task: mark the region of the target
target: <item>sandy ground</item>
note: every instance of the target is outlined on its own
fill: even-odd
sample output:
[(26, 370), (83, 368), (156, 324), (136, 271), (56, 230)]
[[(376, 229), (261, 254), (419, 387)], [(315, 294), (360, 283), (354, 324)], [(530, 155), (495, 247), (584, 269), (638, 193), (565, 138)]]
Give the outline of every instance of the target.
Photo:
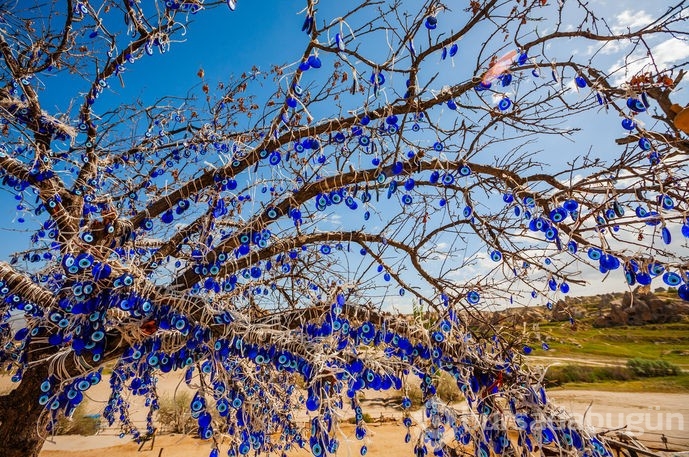
[[(641, 441), (660, 448), (662, 435), (666, 436), (670, 445), (676, 449), (689, 450), (689, 394), (609, 392), (574, 390), (551, 390), (548, 395), (552, 401), (584, 422), (594, 430), (613, 429), (627, 425), (626, 432), (631, 431)], [(46, 442), (40, 457), (81, 457), (107, 453), (107, 457), (125, 457), (130, 456), (145, 457), (206, 456), (210, 450), (211, 443), (182, 435), (158, 435), (152, 450), (150, 443), (145, 444), (141, 452), (137, 452), (138, 445), (126, 437), (120, 440), (116, 429), (106, 429), (97, 436), (57, 436)], [(412, 455), (413, 445), (404, 443), (405, 428), (399, 424), (402, 416), (401, 410), (387, 407), (380, 392), (366, 392), (365, 411), (374, 418), (383, 416), (397, 421), (369, 425), (370, 433), (365, 442), (371, 457)], [(97, 413), (101, 411), (109, 394), (109, 383), (105, 380), (88, 391), (88, 413)], [(358, 456), (361, 443), (353, 437), (353, 426), (342, 423), (339, 456)], [(186, 390), (193, 392), (180, 379), (179, 375), (161, 377), (157, 391), (172, 393)], [(136, 423), (143, 423), (143, 412), (132, 417)], [(295, 456), (311, 454), (305, 450), (290, 453)], [(421, 410), (412, 415), (416, 421), (421, 421)], [(9, 386), (0, 379), (0, 392)], [(226, 455), (227, 445), (221, 445), (221, 455)], [(344, 418), (354, 416), (350, 411), (344, 411)]]
[[(64, 446), (62, 441), (68, 441), (72, 437), (56, 437), (56, 444), (46, 443), (39, 457), (88, 457), (107, 454), (108, 457), (184, 457), (207, 456), (211, 449), (211, 443), (187, 436), (175, 435), (162, 435), (156, 438), (154, 446), (149, 443), (144, 444), (141, 452), (136, 452), (139, 445), (122, 439), (121, 444), (106, 448), (101, 447), (89, 449), (83, 446), (87, 443), (77, 441), (73, 444), (79, 444), (79, 450), (55, 450), (62, 448), (77, 448), (70, 445)], [(378, 426), (372, 423), (369, 428), (369, 436), (364, 442), (368, 448), (368, 456), (408, 456), (413, 455), (413, 443), (404, 443), (405, 430), (403, 426), (386, 424)], [(359, 456), (362, 442), (354, 438), (354, 426), (349, 424), (341, 425), (340, 446), (337, 456)], [(307, 449), (297, 449), (289, 453), (290, 456), (312, 456), (311, 452)], [(226, 455), (227, 445), (220, 443), (220, 455)], [(94, 446), (101, 446), (96, 437), (92, 437)]]

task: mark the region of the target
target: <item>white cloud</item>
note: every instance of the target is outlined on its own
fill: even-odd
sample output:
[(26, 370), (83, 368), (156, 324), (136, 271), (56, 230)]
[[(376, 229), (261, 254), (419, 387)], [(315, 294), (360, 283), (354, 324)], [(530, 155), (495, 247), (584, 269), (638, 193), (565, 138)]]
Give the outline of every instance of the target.
[(678, 38), (671, 38), (654, 47), (652, 51), (658, 65), (661, 68), (665, 67), (680, 60), (685, 59), (689, 56), (689, 43)]
[[(689, 58), (689, 43), (678, 38), (670, 38), (652, 47), (651, 52), (653, 56), (655, 64), (660, 71), (664, 70), (680, 62), (685, 59)], [(629, 78), (632, 75), (638, 74), (651, 64), (651, 60), (644, 55), (638, 54), (628, 57), (628, 64), (624, 74), (619, 71), (624, 65), (622, 60), (618, 60), (609, 70), (610, 73), (617, 72), (614, 83), (618, 84)]]
[(342, 224), (342, 216), (339, 214), (333, 214), (329, 217), (328, 222), (336, 226), (338, 226)]
[(649, 24), (653, 21), (653, 17), (643, 10), (639, 11), (628, 10), (624, 10), (615, 17), (616, 22), (613, 24), (612, 29), (614, 33), (624, 33), (629, 29), (634, 30), (645, 26)]

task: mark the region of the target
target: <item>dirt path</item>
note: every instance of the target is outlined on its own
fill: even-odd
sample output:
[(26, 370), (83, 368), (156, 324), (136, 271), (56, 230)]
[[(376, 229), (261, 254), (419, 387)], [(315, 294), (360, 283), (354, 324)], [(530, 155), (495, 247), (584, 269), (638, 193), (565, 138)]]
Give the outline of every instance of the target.
[(556, 365), (570, 364), (590, 366), (626, 366), (626, 359), (624, 360), (609, 358), (597, 358), (595, 359), (588, 356), (585, 358), (561, 357), (555, 356), (536, 356), (530, 355), (524, 358), (528, 364), (541, 366)]
[(625, 431), (630, 431), (642, 441), (658, 445), (662, 444), (662, 436), (665, 435), (670, 445), (675, 444), (689, 450), (689, 394), (683, 393), (625, 392), (603, 392), (591, 390), (564, 390), (550, 389), (549, 394), (550, 399), (596, 430), (620, 428), (626, 426)]

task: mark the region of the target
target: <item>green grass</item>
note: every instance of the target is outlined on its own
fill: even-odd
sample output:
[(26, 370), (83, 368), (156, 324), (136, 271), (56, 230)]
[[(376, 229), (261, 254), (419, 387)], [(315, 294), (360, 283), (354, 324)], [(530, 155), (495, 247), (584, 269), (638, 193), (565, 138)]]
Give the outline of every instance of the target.
[(581, 382), (567, 383), (557, 387), (561, 388), (577, 390), (623, 391), (628, 392), (653, 392), (684, 393), (689, 392), (689, 373), (676, 376), (648, 378), (632, 380), (622, 381), (609, 380), (592, 383)]
[(569, 324), (553, 323), (540, 325), (541, 337), (547, 340), (551, 350), (547, 352), (537, 351), (537, 355), (558, 357), (597, 358), (617, 359), (626, 363), (626, 359), (639, 358), (664, 360), (689, 370), (689, 323), (658, 324), (635, 327), (630, 326), (607, 328), (595, 328), (585, 325), (579, 325), (577, 329), (572, 329)]

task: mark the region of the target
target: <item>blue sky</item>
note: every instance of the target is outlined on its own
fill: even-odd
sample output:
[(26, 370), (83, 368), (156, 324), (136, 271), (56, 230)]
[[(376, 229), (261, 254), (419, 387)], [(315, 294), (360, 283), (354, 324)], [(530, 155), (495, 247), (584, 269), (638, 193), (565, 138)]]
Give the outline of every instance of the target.
[[(129, 66), (124, 74), (125, 87), (113, 81), (111, 85), (112, 92), (103, 96), (98, 102), (101, 109), (111, 108), (121, 101), (137, 97), (150, 102), (165, 94), (185, 95), (191, 87), (198, 93), (199, 78), (197, 73), (202, 67), (205, 73), (204, 81), (213, 87), (217, 81), (226, 81), (232, 74), (239, 75), (255, 66), (262, 70), (268, 70), (272, 64), (281, 65), (296, 63), (301, 56), (307, 37), (300, 29), (304, 16), (298, 13), (305, 3), (293, 1), (280, 1), (240, 0), (235, 13), (223, 8), (207, 13), (203, 12), (196, 15), (183, 42), (175, 43), (167, 54), (154, 56), (140, 60)], [(541, 144), (547, 154), (552, 151), (552, 165), (556, 166), (568, 157), (593, 147), (596, 153), (605, 156), (607, 149), (614, 150), (613, 139), (623, 134), (617, 118), (602, 114), (586, 122), (586, 134), (576, 138), (576, 142), (544, 140)], [(676, 2), (661, 0), (645, 3), (639, 10), (637, 1), (599, 1), (591, 2), (615, 31), (638, 27)], [(15, 222), (22, 214), (15, 209), (17, 204), (11, 193), (1, 192), (0, 201), (3, 217), (0, 221), (0, 235), (4, 239), (0, 246), (0, 258), (6, 259), (11, 252), (28, 247), (28, 238), (23, 227), (33, 228), (36, 223), (30, 221), (22, 225)], [(689, 45), (682, 42), (669, 40), (651, 43), (659, 66), (670, 65), (674, 62), (689, 57)], [(44, 106), (65, 110), (67, 101), (62, 97), (70, 91), (57, 89), (42, 94)], [(585, 270), (592, 280), (593, 287), (580, 292), (597, 292), (610, 288), (621, 288), (622, 282), (618, 278), (600, 286), (598, 273)], [(618, 64), (613, 53), (624, 52), (623, 48), (611, 46), (601, 52), (602, 62), (610, 68)], [(321, 18), (337, 16), (336, 10), (349, 4), (321, 2), (323, 10)], [(459, 57), (453, 66), (445, 71), (449, 80), (461, 74), (462, 62)], [(582, 57), (596, 51), (585, 46), (578, 47), (575, 41), (571, 52)], [(76, 91), (85, 90), (72, 81), (59, 82), (71, 86), (62, 88)], [(570, 96), (574, 98), (591, 95), (576, 92), (573, 87)], [(272, 92), (271, 80), (266, 80), (265, 94)], [(548, 29), (548, 20), (539, 26), (543, 32)]]

